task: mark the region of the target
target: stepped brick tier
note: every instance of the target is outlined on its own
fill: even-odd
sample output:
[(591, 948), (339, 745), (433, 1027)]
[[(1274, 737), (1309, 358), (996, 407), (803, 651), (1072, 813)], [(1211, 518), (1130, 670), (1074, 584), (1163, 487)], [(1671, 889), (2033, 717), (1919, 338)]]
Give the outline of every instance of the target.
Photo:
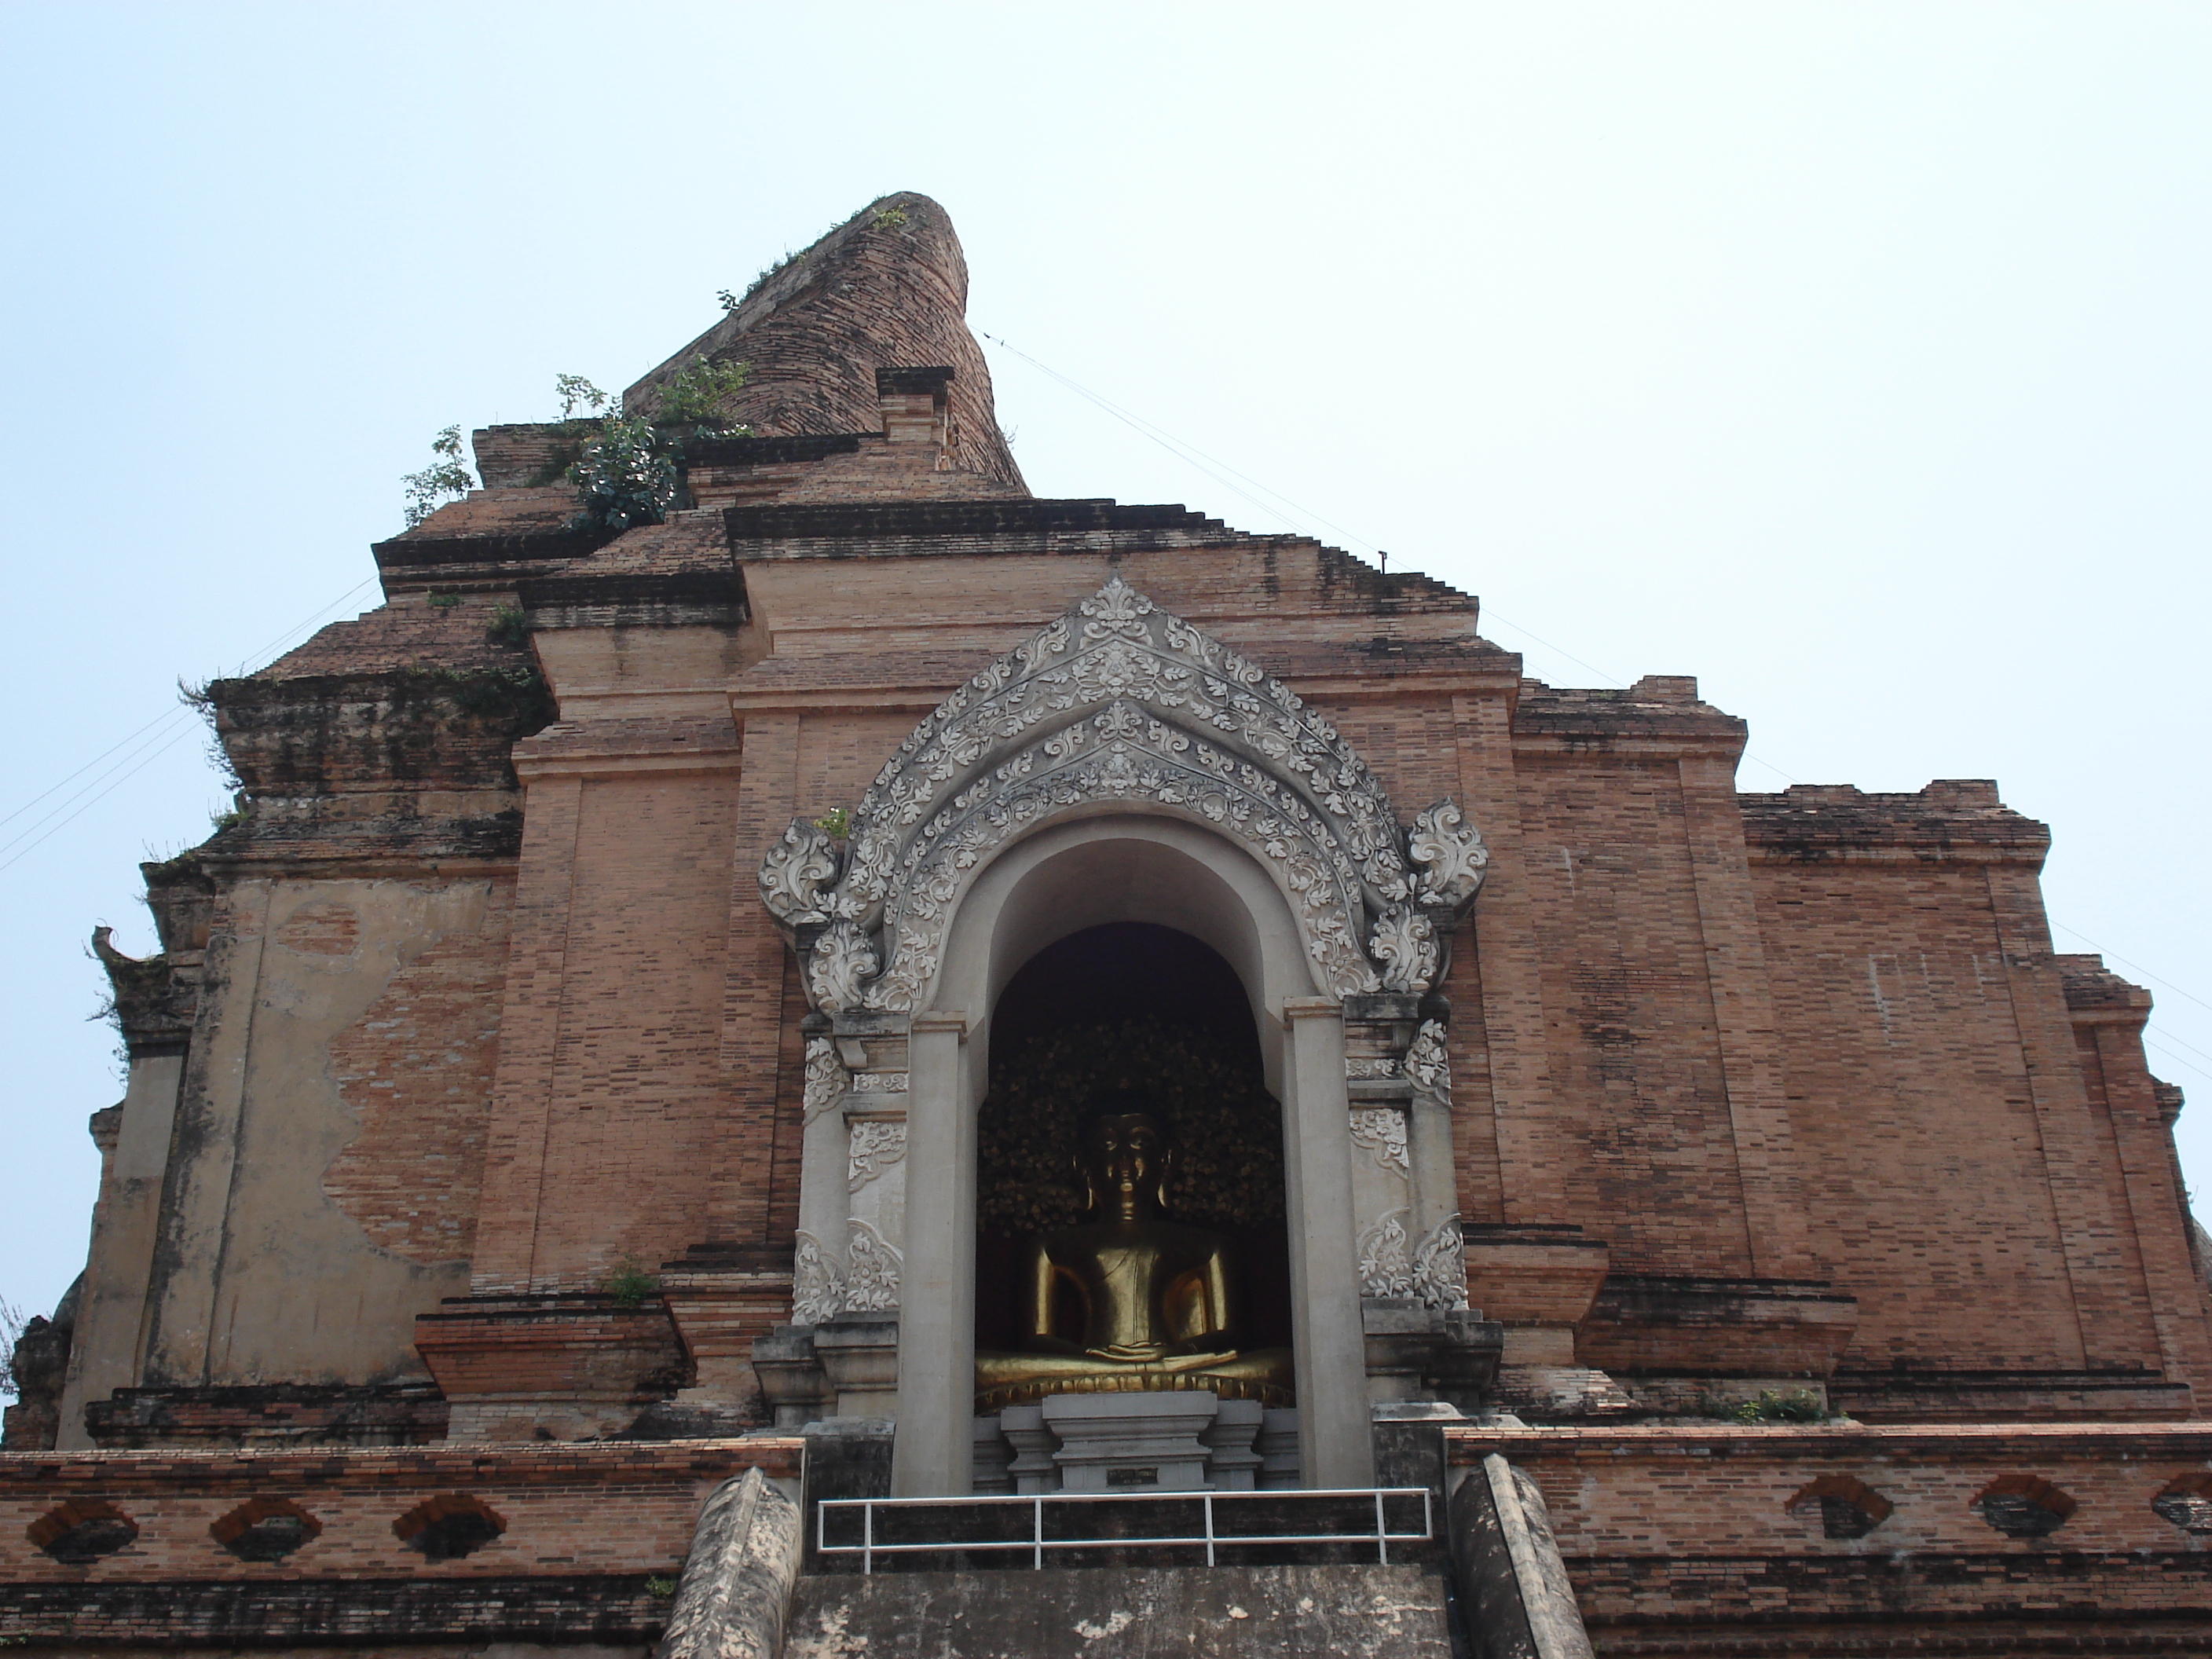
[[(242, 809), (204, 845), (143, 870), (161, 950), (138, 960), (96, 933), (131, 1062), (126, 1097), (91, 1121), (104, 1162), (84, 1277), (20, 1342), (0, 1477), (0, 1632), (44, 1650), (700, 1651), (773, 1651), (793, 1606), (858, 1630), (936, 1629), (904, 1590), (797, 1582), (800, 1506), (832, 1498), (1052, 1490), (1079, 1465), (1109, 1486), (1428, 1486), (1451, 1534), (1425, 1564), (1364, 1579), (1296, 1560), (1203, 1587), (1146, 1564), (1140, 1620), (1090, 1568), (1045, 1577), (1090, 1643), (1376, 1644), (1401, 1597), (1413, 1646), (1439, 1643), (1446, 1555), (1479, 1652), (2161, 1652), (2207, 1641), (2212, 1318), (2169, 1133), (2182, 1098), (2144, 1066), (2148, 994), (2051, 943), (2037, 880), (2051, 836), (1976, 779), (1903, 793), (1737, 788), (1747, 727), (1670, 673), (1615, 691), (1549, 687), (1479, 634), (1475, 598), (1293, 535), (1249, 535), (1185, 507), (1032, 496), (999, 429), (951, 222), (927, 198), (886, 197), (778, 269), (627, 393), (648, 419), (701, 362), (748, 366), (712, 420), (679, 429), (678, 496), (658, 522), (619, 526), (568, 481), (596, 419), (479, 431), (480, 488), (373, 550), (384, 603), (208, 696)], [(1159, 1224), (1208, 1241), (1203, 1308), (1169, 1282), (1101, 1349), (1034, 1240), (1108, 1238), (1069, 1163), (1079, 1110), (1136, 1090), (1161, 1127)], [(1194, 1424), (1175, 1459), (1111, 1443), (1112, 1398)], [(1005, 1583), (956, 1571), (939, 1607), (985, 1610)], [(991, 1625), (1049, 1650), (1050, 1600)]]

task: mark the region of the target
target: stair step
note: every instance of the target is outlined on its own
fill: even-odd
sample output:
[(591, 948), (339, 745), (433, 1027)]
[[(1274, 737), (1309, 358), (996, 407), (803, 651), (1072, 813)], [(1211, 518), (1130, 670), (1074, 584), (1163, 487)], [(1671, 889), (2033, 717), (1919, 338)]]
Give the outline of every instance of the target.
[(1041, 1570), (810, 1575), (800, 1579), (785, 1638), (784, 1659), (1133, 1659), (1171, 1654), (1207, 1659), (1255, 1659), (1276, 1655), (1390, 1656), (1392, 1659), (1450, 1659), (1446, 1582), (1437, 1567), (1394, 1564), (1188, 1568), (1048, 1568)]

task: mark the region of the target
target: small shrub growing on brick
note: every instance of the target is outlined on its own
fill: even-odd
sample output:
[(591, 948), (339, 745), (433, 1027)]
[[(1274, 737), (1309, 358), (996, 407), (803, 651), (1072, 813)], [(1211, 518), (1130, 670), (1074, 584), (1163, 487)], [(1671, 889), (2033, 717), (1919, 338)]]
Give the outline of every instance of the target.
[(1763, 1389), (1754, 1398), (1737, 1402), (1726, 1413), (1732, 1421), (1748, 1425), (1771, 1422), (1821, 1422), (1827, 1416), (1818, 1395), (1807, 1389), (1796, 1389), (1784, 1393)]
[(432, 441), (435, 459), (428, 468), (403, 477), (407, 499), (405, 522), (408, 528), (417, 526), (449, 500), (465, 495), (476, 483), (462, 457), (463, 442), (458, 424), (441, 430)]
[(633, 1256), (624, 1253), (601, 1281), (600, 1291), (619, 1307), (631, 1310), (639, 1307), (659, 1289), (658, 1278)]
[(662, 521), (679, 497), (678, 475), (673, 460), (659, 450), (653, 426), (641, 417), (619, 416), (608, 419), (566, 475), (582, 498), (583, 507), (574, 523), (575, 527), (619, 531)]

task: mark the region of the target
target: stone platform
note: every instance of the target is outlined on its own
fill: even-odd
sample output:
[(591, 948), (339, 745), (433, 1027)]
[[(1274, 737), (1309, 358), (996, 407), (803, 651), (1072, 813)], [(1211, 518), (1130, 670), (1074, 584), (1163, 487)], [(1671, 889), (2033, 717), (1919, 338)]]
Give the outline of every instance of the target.
[(1448, 1659), (1452, 1650), (1445, 1581), (1437, 1567), (1337, 1565), (1326, 1566), (1046, 1569), (1036, 1571), (900, 1573), (867, 1577), (842, 1575), (802, 1578), (785, 1632), (784, 1659), (1115, 1659), (1169, 1653), (1231, 1659), (1280, 1655), (1403, 1656), (1405, 1659)]

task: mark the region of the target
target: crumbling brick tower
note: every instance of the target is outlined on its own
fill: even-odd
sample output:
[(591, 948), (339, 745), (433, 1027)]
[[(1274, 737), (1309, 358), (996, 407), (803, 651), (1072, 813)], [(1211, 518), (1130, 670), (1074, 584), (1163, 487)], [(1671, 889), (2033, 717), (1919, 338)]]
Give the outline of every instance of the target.
[[(428, 1504), (392, 1549), (466, 1506), (456, 1445), (502, 1445), (497, 1519), (512, 1541), (540, 1501), (525, 1447), (556, 1441), (587, 1489), (586, 1440), (727, 1436), (851, 1407), (912, 1418), (918, 1349), (863, 1377), (793, 1316), (820, 1054), (831, 1050), (848, 1115), (903, 1112), (908, 1030), (878, 1003), (840, 1006), (808, 965), (826, 923), (763, 905), (760, 866), (788, 825), (866, 804), (947, 704), (1015, 675), (1098, 595), (1134, 593), (1273, 710), (1302, 711), (1400, 812), (1453, 801), (1486, 857), (1423, 975), (1355, 938), (1349, 991), (1259, 1010), (1262, 1025), (1336, 1021), (1354, 1110), (1443, 1114), (1442, 1204), (1488, 1356), (1477, 1393), (1549, 1429), (1481, 1431), (1541, 1475), (1588, 1613), (1620, 1635), (1686, 1616), (1631, 1562), (1651, 1526), (1735, 1587), (1761, 1572), (1824, 1574), (1825, 1622), (1919, 1617), (1818, 1518), (1942, 1513), (1915, 1547), (2035, 1578), (2038, 1547), (1980, 1519), (2006, 1479), (2112, 1560), (2181, 1560), (2196, 1522), (2179, 1487), (2212, 1370), (2205, 1293), (2168, 1132), (2181, 1099), (2144, 1069), (2145, 993), (2050, 945), (2036, 879), (2049, 837), (1974, 780), (1892, 796), (1827, 787), (1740, 793), (1744, 726), (1668, 675), (1616, 692), (1553, 689), (1478, 635), (1474, 599), (1293, 536), (1248, 536), (1183, 508), (1032, 498), (995, 422), (988, 368), (964, 322), (965, 262), (941, 209), (890, 196), (787, 263), (626, 395), (646, 413), (700, 360), (748, 366), (720, 414), (750, 435), (687, 438), (677, 504), (657, 522), (611, 526), (566, 482), (594, 420), (491, 428), (474, 434), (482, 487), (374, 550), (386, 603), (209, 696), (245, 810), (203, 846), (144, 871), (162, 951), (140, 963), (100, 940), (131, 1060), (127, 1097), (93, 1120), (104, 1171), (82, 1285), (39, 1346), (9, 1449), (58, 1449), (6, 1491), (36, 1530), (0, 1533), (0, 1573), (38, 1579), (57, 1539), (123, 1536), (105, 1510), (217, 1504), (222, 1449), (362, 1448), (327, 1500), (418, 1478)], [(1425, 1318), (1379, 1243), (1347, 1280), (1352, 1397), (1434, 1393), (1390, 1320)], [(640, 1628), (639, 1575), (672, 1570), (698, 1493), (635, 1448), (603, 1450), (663, 1508), (590, 1590)], [(1704, 1495), (1640, 1520), (1595, 1470), (1690, 1453), (1725, 1441), (1779, 1496)], [(153, 1531), (89, 1571), (160, 1583), (242, 1571)], [(2077, 1573), (2075, 1603), (2186, 1612), (2185, 1563), (2160, 1579)], [(1875, 1427), (1790, 1431), (1714, 1426), (1713, 1415), (1784, 1401)], [(913, 1047), (982, 1040), (980, 1010), (963, 1030), (911, 1020)], [(529, 1595), (569, 1595), (591, 1571), (533, 1567)], [(1404, 1045), (1433, 1024), (1440, 1058), (1416, 1079)], [(903, 1213), (922, 1227), (940, 1194), (914, 1184)], [(2065, 1485), (2114, 1495), (2058, 1516)], [(100, 1462), (156, 1447), (212, 1461)], [(1943, 1617), (1983, 1618), (1996, 1602), (1954, 1596)], [(2158, 1468), (2122, 1468), (2138, 1431)]]

